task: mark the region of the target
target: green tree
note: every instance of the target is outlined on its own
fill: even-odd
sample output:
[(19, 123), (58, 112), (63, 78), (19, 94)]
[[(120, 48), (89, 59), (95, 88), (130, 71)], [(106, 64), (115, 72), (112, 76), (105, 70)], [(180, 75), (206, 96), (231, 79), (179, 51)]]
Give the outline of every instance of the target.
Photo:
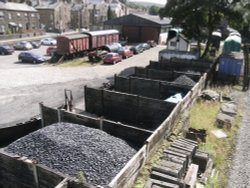
[(116, 15), (114, 11), (113, 12), (111, 8), (109, 5), (107, 12), (107, 19), (110, 20), (117, 17), (116, 16)]
[(159, 13), (160, 8), (156, 6), (155, 7), (154, 5), (150, 7), (149, 10), (149, 14), (152, 15), (158, 15)]
[(233, 8), (235, 12), (236, 12), (241, 15), (237, 17), (241, 17), (241, 20), (233, 21), (229, 24), (233, 25), (233, 27), (239, 29), (237, 30), (242, 30), (243, 34), (248, 35), (248, 38), (250, 38), (249, 34), (250, 22), (250, 2), (247, 0), (242, 0), (238, 2), (237, 2)]
[(208, 54), (211, 43), (212, 33), (217, 27), (225, 16), (229, 15), (233, 18), (231, 15), (235, 14), (230, 5), (234, 3), (227, 0), (172, 0), (168, 0), (168, 1), (164, 8), (160, 9), (159, 13), (161, 17), (167, 16), (168, 17), (172, 17), (172, 26), (178, 26), (182, 28), (185, 35), (190, 39), (194, 38), (197, 42), (198, 49), (199, 53), (201, 49), (200, 44), (202, 40), (206, 40), (206, 46), (204, 51), (201, 57), (205, 57)]

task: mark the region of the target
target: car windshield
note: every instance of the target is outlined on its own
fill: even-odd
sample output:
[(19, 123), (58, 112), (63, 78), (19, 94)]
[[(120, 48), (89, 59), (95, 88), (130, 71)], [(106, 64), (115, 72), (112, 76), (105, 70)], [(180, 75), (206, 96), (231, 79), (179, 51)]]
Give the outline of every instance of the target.
[(1, 46), (6, 49), (11, 49), (11, 47), (7, 45), (3, 45), (5, 46)]
[(108, 58), (113, 57), (113, 54), (107, 54), (106, 57)]
[(41, 58), (42, 56), (40, 54), (34, 53), (30, 53), (31, 56), (37, 58)]

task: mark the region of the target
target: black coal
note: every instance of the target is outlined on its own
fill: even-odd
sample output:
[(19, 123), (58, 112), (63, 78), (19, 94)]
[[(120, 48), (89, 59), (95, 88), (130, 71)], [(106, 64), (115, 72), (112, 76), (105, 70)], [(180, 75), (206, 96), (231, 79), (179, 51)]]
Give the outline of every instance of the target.
[(193, 87), (193, 86), (197, 83), (192, 80), (192, 79), (185, 75), (182, 75), (180, 76), (173, 81), (173, 83), (184, 85)]
[(78, 176), (82, 170), (88, 183), (101, 185), (108, 184), (115, 175), (120, 171), (136, 152), (136, 150), (132, 148), (123, 140), (112, 136), (100, 130), (87, 127), (81, 125), (66, 123), (56, 123), (32, 133), (14, 142), (5, 148), (5, 151), (27, 157), (32, 160), (63, 173), (67, 174), (71, 176), (78, 177)]

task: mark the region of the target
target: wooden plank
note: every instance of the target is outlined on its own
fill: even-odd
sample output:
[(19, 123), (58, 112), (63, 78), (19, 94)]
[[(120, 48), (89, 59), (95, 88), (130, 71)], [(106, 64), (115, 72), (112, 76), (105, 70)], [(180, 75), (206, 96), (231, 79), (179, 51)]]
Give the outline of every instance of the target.
[(161, 181), (152, 179), (149, 180), (153, 183), (151, 184), (153, 188), (153, 186), (159, 186), (161, 188), (179, 188), (179, 185), (174, 184)]
[(181, 178), (181, 174), (179, 170), (174, 168), (169, 167), (160, 165), (154, 165), (152, 169), (152, 170), (168, 175), (179, 178)]
[(184, 184), (182, 180), (178, 178), (164, 174), (156, 171), (152, 171), (150, 175), (150, 178), (153, 179), (169, 183), (172, 183), (178, 185), (182, 188), (184, 188)]

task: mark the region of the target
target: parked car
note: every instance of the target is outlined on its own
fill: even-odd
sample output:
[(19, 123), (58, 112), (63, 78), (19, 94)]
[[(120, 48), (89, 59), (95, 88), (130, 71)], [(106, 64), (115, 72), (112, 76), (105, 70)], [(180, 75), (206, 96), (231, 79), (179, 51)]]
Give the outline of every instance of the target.
[(138, 45), (130, 47), (130, 49), (133, 53), (134, 54), (138, 54), (143, 52), (144, 51), (142, 45), (138, 44)]
[(41, 41), (32, 41), (31, 43), (34, 49), (35, 48), (39, 48), (41, 45)]
[(49, 59), (39, 54), (32, 52), (21, 52), (18, 56), (18, 60), (22, 62), (30, 62), (35, 64), (36, 63), (40, 63), (44, 62), (48, 60)]
[(126, 58), (133, 56), (133, 53), (130, 49), (122, 47), (118, 49), (118, 53), (121, 57), (125, 59)]
[(108, 51), (104, 50), (93, 50), (95, 51), (90, 51), (88, 54), (88, 58), (90, 62), (98, 62), (100, 61), (107, 55)]
[(157, 43), (153, 40), (148, 40), (147, 42), (151, 48), (157, 46)]
[(52, 38), (43, 38), (45, 39), (41, 39), (41, 44), (44, 45), (56, 45), (57, 43), (56, 39)]
[(106, 63), (113, 63), (114, 64), (118, 62), (122, 61), (122, 57), (117, 53), (113, 52), (108, 53), (103, 59), (103, 62)]
[(33, 49), (33, 47), (31, 43), (27, 41), (21, 41), (19, 42), (14, 45), (14, 49), (17, 50), (29, 50)]
[(51, 47), (48, 47), (46, 51), (46, 55), (51, 56), (54, 54), (55, 51), (56, 53), (57, 47), (53, 46), (49, 46)]
[(150, 45), (147, 43), (142, 43), (138, 44), (143, 48), (143, 51), (150, 49)]
[(1, 55), (12, 54), (14, 52), (14, 48), (8, 45), (4, 45), (0, 46), (0, 53)]

